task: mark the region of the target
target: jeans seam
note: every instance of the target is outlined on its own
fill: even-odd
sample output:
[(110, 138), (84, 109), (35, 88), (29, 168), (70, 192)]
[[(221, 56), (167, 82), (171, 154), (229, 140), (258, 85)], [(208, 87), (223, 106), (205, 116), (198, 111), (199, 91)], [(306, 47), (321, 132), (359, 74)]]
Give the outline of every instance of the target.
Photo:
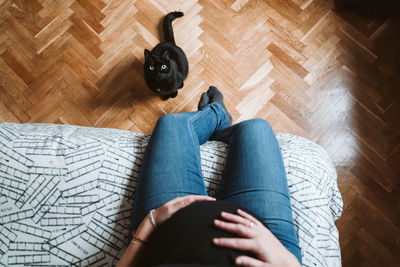
[[(203, 110), (200, 112), (199, 112), (194, 116), (188, 119), (187, 124), (188, 122), (188, 127), (190, 130), (190, 135), (192, 140), (192, 144), (196, 151), (196, 155), (198, 169), (200, 176), (204, 179), (201, 168), (201, 163), (200, 148), (200, 144), (198, 140), (196, 145), (193, 126), (193, 122), (203, 115)], [(204, 189), (206, 191), (204, 182), (203, 181)]]
[[(209, 105), (209, 106), (215, 113), (217, 117), (217, 121), (218, 121), (216, 128), (214, 129), (213, 136), (217, 130), (221, 130), (219, 129), (221, 125), (226, 123), (227, 117), (227, 115), (223, 108), (219, 103), (215, 102), (214, 102)], [(218, 116), (220, 112), (216, 111), (219, 109), (221, 109), (223, 112), (223, 118), (219, 119), (219, 116)], [(224, 128), (226, 128), (225, 126)]]

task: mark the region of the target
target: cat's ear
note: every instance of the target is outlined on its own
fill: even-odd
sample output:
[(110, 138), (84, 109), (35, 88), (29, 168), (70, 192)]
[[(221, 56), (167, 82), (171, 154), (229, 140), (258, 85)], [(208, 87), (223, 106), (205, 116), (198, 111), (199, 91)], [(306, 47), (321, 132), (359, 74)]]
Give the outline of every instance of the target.
[(166, 59), (164, 60), (169, 60), (169, 53), (168, 49), (166, 50), (165, 50), (162, 56), (162, 58)]
[(150, 56), (150, 51), (146, 49), (144, 51), (145, 58), (151, 57)]

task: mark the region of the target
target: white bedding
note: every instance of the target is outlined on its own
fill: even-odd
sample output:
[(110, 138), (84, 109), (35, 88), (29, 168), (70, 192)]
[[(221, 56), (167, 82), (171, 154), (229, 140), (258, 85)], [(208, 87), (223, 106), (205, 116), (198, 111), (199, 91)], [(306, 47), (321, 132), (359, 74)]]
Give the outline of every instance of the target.
[[(109, 266), (114, 265), (125, 249), (133, 199), (139, 169), (149, 136), (127, 131), (62, 125), (40, 124), (20, 124), (0, 123), (0, 264), (7, 266), (25, 265), (34, 266)], [(336, 172), (326, 152), (316, 144), (303, 138), (280, 132), (277, 136), (281, 148), (287, 175), (295, 223), (300, 242), (304, 266), (341, 266), (341, 260), (337, 229), (334, 223), (341, 215), (343, 203), (337, 184)], [(208, 142), (201, 146), (202, 168), (204, 179), (210, 195), (214, 194), (220, 180), (226, 156), (227, 146), (221, 142)]]

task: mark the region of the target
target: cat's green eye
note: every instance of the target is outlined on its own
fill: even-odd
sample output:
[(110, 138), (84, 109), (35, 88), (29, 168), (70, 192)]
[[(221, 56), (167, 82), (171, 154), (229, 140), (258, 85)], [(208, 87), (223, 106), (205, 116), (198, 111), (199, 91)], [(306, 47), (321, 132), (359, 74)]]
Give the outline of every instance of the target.
[(149, 66), (149, 68), (151, 71), (154, 70), (154, 66)]
[(164, 70), (168, 67), (166, 65), (162, 65), (161, 68), (163, 70)]

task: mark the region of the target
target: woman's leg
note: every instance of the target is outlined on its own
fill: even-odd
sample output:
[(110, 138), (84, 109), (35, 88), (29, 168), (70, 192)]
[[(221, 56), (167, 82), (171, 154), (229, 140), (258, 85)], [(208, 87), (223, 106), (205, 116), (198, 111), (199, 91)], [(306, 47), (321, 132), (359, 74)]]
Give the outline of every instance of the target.
[(254, 212), (261, 217), (268, 226), (271, 231), (282, 243), (291, 252), (301, 261), (301, 253), (294, 225), (285, 171), (279, 146), (275, 136), (269, 124), (265, 120), (259, 119), (251, 119), (221, 130), (217, 131), (215, 135), (215, 139), (226, 141), (229, 145), (228, 156), (220, 188), (216, 199), (231, 201), (236, 203)]
[(153, 132), (146, 150), (140, 172), (136, 190), (132, 221), (132, 230), (137, 228), (140, 223), (151, 209), (157, 208), (166, 202), (174, 198), (190, 194), (207, 195), (201, 170), (200, 148), (199, 146), (208, 140), (215, 130), (223, 128), (231, 123), (223, 107), (216, 103), (208, 104), (212, 98), (209, 90), (207, 94), (203, 94), (199, 104), (200, 111), (176, 114), (167, 114), (161, 117), (158, 121)]

